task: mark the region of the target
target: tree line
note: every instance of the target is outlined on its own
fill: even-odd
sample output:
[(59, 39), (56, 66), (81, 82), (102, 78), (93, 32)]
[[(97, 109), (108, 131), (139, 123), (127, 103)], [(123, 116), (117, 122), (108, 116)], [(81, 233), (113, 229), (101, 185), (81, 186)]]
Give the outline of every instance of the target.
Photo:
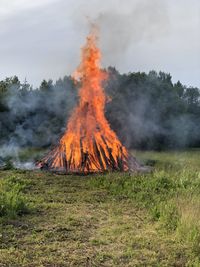
[[(120, 74), (113, 66), (107, 69), (109, 79), (103, 84), (106, 93), (111, 100), (106, 103), (105, 114), (111, 126), (123, 143), (129, 148), (162, 150), (163, 149), (172, 149), (194, 147), (200, 147), (200, 90), (195, 87), (186, 87), (179, 81), (173, 84), (171, 75), (167, 73), (151, 71), (149, 73), (139, 72), (132, 72), (125, 74)], [(20, 82), (17, 75), (0, 81), (0, 145), (27, 147), (27, 146), (38, 147), (47, 147), (57, 142), (64, 131), (68, 119), (72, 111), (78, 100), (77, 87), (70, 76), (59, 79), (56, 82), (43, 80), (38, 88), (34, 88), (26, 82)]]

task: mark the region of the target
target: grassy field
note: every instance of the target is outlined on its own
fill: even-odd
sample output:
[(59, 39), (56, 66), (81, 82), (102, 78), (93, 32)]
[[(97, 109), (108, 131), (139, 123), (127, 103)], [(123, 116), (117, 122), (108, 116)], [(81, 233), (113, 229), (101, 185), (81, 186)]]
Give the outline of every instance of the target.
[(67, 176), (38, 171), (26, 171), (9, 169), (0, 171), (0, 266), (21, 267), (37, 267), (44, 266), (48, 267), (79, 266), (103, 266), (173, 266), (177, 267), (186, 266), (200, 266), (200, 150), (184, 152), (135, 152), (136, 156), (143, 162), (153, 167), (153, 172), (148, 174), (110, 173), (103, 175), (77, 176)]

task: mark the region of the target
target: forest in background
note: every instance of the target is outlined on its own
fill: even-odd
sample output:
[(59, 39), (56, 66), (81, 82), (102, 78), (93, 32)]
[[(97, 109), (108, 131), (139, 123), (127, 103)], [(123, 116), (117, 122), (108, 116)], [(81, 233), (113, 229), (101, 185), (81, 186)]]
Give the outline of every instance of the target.
[[(121, 141), (130, 149), (161, 150), (200, 147), (200, 90), (195, 87), (189, 87), (182, 85), (180, 81), (173, 83), (171, 75), (167, 73), (151, 71), (147, 74), (143, 72), (132, 72), (125, 74), (120, 74), (114, 67), (110, 67), (106, 70), (110, 78), (103, 85), (108, 98), (105, 110), (106, 116), (112, 128), (117, 134)], [(70, 76), (66, 76), (62, 79), (58, 79), (55, 83), (51, 80), (43, 80), (38, 88), (33, 88), (26, 81), (21, 83), (16, 76), (0, 80), (0, 158), (9, 155), (15, 148), (32, 147), (45, 148), (57, 143), (60, 137), (65, 130), (66, 124), (71, 112), (78, 101), (78, 90)]]

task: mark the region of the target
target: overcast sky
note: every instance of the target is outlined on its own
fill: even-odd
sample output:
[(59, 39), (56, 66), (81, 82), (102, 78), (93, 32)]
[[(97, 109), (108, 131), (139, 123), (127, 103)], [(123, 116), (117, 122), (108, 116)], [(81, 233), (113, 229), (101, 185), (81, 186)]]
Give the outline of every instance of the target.
[(18, 75), (21, 80), (27, 79), (33, 86), (38, 86), (42, 79), (51, 78), (55, 80), (74, 71), (79, 62), (80, 54), (80, 48), (84, 43), (89, 30), (88, 18), (97, 22), (100, 28), (100, 37), (99, 44), (102, 49), (102, 67), (114, 66), (121, 72), (159, 70), (172, 73), (174, 83), (179, 79), (183, 84), (200, 87), (200, 0), (101, 0), (9, 0), (0, 0), (0, 80), (7, 76)]

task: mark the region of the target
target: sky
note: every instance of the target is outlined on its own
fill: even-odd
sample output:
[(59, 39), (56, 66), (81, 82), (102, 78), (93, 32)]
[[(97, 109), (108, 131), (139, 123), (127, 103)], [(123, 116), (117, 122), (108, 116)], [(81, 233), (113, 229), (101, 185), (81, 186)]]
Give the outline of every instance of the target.
[(55, 80), (66, 75), (70, 75), (75, 69), (79, 63), (80, 57), (80, 48), (84, 45), (86, 37), (90, 29), (90, 21), (95, 22), (99, 27), (99, 45), (102, 50), (102, 67), (114, 66), (121, 73), (156, 70), (171, 73), (174, 82), (181, 81), (184, 85), (200, 87), (200, 0), (104, 0), (33, 0), (0, 0), (0, 80), (15, 75), (22, 81), (26, 80), (36, 88), (43, 79), (51, 79)]

